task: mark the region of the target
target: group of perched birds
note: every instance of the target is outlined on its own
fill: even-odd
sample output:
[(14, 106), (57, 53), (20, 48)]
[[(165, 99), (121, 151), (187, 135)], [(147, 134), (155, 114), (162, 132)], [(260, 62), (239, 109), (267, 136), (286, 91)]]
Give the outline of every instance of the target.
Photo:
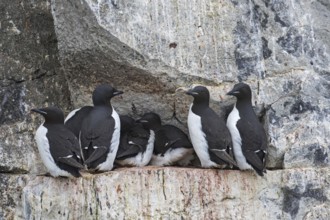
[(107, 84), (103, 84), (96, 87), (92, 96), (93, 106), (85, 106), (70, 112), (65, 119), (62, 110), (56, 107), (48, 107), (30, 110), (42, 115), (45, 120), (37, 129), (35, 137), (41, 158), (51, 176), (80, 177), (80, 170), (86, 169), (90, 171), (111, 171), (116, 163), (120, 166), (144, 166), (149, 165), (163, 166), (177, 164), (184, 166), (188, 165), (194, 157), (195, 151), (203, 168), (215, 168), (236, 167), (242, 170), (255, 170), (261, 177), (265, 172), (265, 160), (267, 152), (267, 141), (266, 134), (252, 107), (250, 86), (244, 83), (237, 83), (228, 95), (236, 96), (237, 100), (225, 123), (209, 106), (210, 93), (205, 86), (197, 86), (187, 91), (186, 94), (193, 96), (194, 100), (190, 107), (187, 121), (189, 133), (189, 137), (180, 129), (172, 125), (162, 125), (160, 116), (152, 112), (147, 113), (137, 120), (125, 115), (119, 116), (111, 104), (111, 98), (124, 93)]

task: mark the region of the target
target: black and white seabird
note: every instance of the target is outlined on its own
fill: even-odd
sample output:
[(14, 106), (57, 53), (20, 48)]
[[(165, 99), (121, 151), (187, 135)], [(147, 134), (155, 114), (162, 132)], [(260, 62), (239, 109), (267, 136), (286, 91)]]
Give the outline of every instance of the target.
[(265, 159), (267, 152), (267, 139), (265, 131), (263, 127), (259, 121), (252, 107), (251, 96), (252, 96), (250, 86), (244, 83), (237, 83), (234, 87), (227, 95), (231, 95), (236, 97), (237, 101), (228, 117), (227, 122), (227, 127), (228, 127), (232, 137), (234, 154), (236, 160), (239, 168), (242, 170), (253, 169), (261, 176), (266, 172), (265, 167)]
[(70, 112), (67, 116), (64, 121), (65, 126), (71, 130), (75, 135), (79, 140), (79, 136), (81, 129), (82, 124), (84, 119), (86, 118), (93, 108), (92, 106), (84, 106), (84, 107), (76, 109)]
[(110, 101), (112, 97), (122, 94), (124, 92), (118, 90), (107, 84), (103, 84), (98, 86), (94, 91), (92, 96), (94, 107), (83, 121), (80, 134), (80, 141), (85, 163), (89, 169), (100, 171), (107, 171), (112, 170), (114, 161), (116, 156), (120, 140), (120, 121), (119, 116), (112, 106)]
[(227, 165), (232, 165), (237, 166), (231, 155), (232, 145), (230, 134), (224, 120), (221, 119), (209, 106), (209, 100), (210, 96), (207, 88), (203, 86), (197, 86), (187, 92), (187, 94), (194, 97), (193, 103), (190, 107), (187, 122), (191, 141), (195, 151), (201, 162), (201, 166), (206, 168), (211, 167), (216, 167), (223, 168)]
[(187, 135), (180, 129), (172, 125), (162, 125), (160, 116), (155, 113), (151, 112), (143, 115), (141, 119), (137, 120), (140, 122), (147, 128), (155, 132), (155, 141), (153, 155), (149, 165), (162, 166), (166, 166), (175, 164), (184, 165), (188, 165), (193, 158), (193, 149), (192, 145), (189, 140)]
[(155, 136), (154, 132), (144, 128), (142, 124), (137, 122), (133, 118), (126, 116), (120, 116), (121, 126), (121, 133), (120, 142), (115, 162), (122, 166), (140, 166), (138, 167), (146, 166), (150, 161), (153, 153)]
[(64, 126), (64, 115), (61, 109), (54, 107), (45, 107), (47, 108), (33, 109), (31, 111), (41, 114), (44, 118), (45, 122), (40, 125), (36, 132), (35, 138), (41, 158), (44, 164), (49, 172), (51, 176), (55, 177), (59, 176), (72, 177), (81, 177), (79, 170), (85, 168), (82, 164), (82, 160), (80, 148), (78, 139), (75, 136), (69, 129)]

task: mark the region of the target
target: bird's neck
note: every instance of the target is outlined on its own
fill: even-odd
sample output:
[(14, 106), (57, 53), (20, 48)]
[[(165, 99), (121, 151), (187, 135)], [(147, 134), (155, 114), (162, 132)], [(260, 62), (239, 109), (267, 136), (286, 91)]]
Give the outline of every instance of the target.
[(236, 106), (248, 106), (252, 107), (252, 104), (251, 99), (237, 99)]
[(100, 101), (92, 103), (95, 105), (93, 106), (104, 106), (111, 107), (111, 105), (110, 101), (101, 101), (103, 102)]
[(255, 112), (254, 111), (253, 109), (251, 100), (247, 99), (243, 99), (241, 100), (237, 100), (236, 104), (236, 108), (239, 109), (244, 109), (244, 113), (245, 112), (248, 114)]
[(61, 123), (61, 121), (55, 121), (45, 120), (45, 123), (44, 121), (43, 126), (48, 127), (50, 127), (56, 125), (63, 125), (64, 123), (64, 119)]
[(155, 132), (161, 129), (161, 124), (155, 124), (151, 126), (150, 129), (151, 130), (155, 131)]
[(209, 105), (209, 99), (199, 99), (195, 98), (193, 102), (193, 106), (197, 106), (208, 107)]
[(204, 111), (203, 110), (209, 107), (209, 103), (203, 102), (193, 102), (192, 108), (192, 112), (196, 114), (200, 114)]
[(109, 99), (105, 98), (93, 97), (93, 102), (94, 106), (111, 106), (111, 103)]
[(56, 118), (47, 118), (45, 117), (44, 125), (45, 124), (64, 124), (64, 116), (59, 116)]

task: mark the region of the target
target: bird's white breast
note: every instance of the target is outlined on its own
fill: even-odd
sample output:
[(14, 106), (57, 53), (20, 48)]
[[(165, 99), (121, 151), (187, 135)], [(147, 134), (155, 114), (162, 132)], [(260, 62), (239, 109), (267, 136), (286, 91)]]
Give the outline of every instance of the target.
[(213, 167), (217, 166), (217, 164), (211, 161), (210, 158), (208, 150), (208, 144), (206, 138), (206, 136), (202, 129), (201, 117), (192, 112), (192, 106), (191, 104), (188, 116), (188, 122), (187, 120), (188, 125), (189, 133), (192, 144), (195, 151), (201, 162), (202, 167)]
[(227, 120), (227, 124), (226, 124), (230, 132), (233, 144), (233, 148), (235, 157), (237, 164), (241, 170), (252, 169), (251, 165), (248, 164), (244, 155), (243, 156), (242, 147), (242, 142), (240, 134), (238, 129), (236, 125), (237, 125), (237, 123), (240, 118), (239, 113), (236, 107), (236, 103), (233, 108), (233, 109), (229, 115)]
[[(150, 165), (161, 166), (166, 166), (171, 165), (177, 162), (179, 163), (182, 159), (186, 158), (186, 156), (191, 155), (192, 155), (193, 151), (193, 149), (191, 148), (182, 148), (184, 147), (180, 148), (170, 149), (165, 152), (164, 156), (160, 155), (162, 154), (154, 155), (152, 157)], [(186, 161), (184, 161), (188, 164), (192, 158), (191, 156), (190, 160)]]
[(109, 152), (105, 161), (97, 166), (97, 169), (101, 171), (105, 171), (112, 170), (114, 161), (117, 153), (120, 140), (120, 131), (121, 127), (120, 120), (118, 113), (116, 112), (114, 108), (112, 108), (112, 115), (111, 115), (114, 119), (115, 123), (114, 130), (112, 136), (112, 140), (111, 138)]
[(68, 172), (59, 168), (56, 164), (50, 152), (50, 149), (49, 142), (46, 136), (48, 129), (42, 125), (40, 125), (36, 132), (35, 139), (37, 143), (39, 153), (44, 164), (51, 175), (55, 177), (60, 176), (73, 176)]
[(147, 165), (150, 161), (152, 157), (154, 148), (155, 136), (155, 132), (152, 130), (150, 130), (150, 135), (148, 141), (147, 147), (146, 150), (142, 156), (141, 160), (141, 164), (140, 166), (142, 165), (143, 166)]

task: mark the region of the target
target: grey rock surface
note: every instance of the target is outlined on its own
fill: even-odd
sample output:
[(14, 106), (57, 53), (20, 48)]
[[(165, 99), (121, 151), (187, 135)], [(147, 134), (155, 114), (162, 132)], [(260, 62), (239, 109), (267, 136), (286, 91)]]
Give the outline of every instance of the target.
[(30, 176), (25, 174), (8, 174), (0, 173), (0, 196), (1, 194), (0, 201), (0, 219), (23, 219), (25, 218), (23, 209), (22, 204), (23, 199), (22, 198), (23, 188), (26, 186), (30, 179)]
[[(262, 178), (249, 172), (208, 169), (184, 168), (169, 167), (165, 168), (146, 167), (142, 168), (124, 168), (103, 174), (90, 175), (86, 173), (83, 178), (74, 179), (43, 177), (30, 177), (18, 198), (10, 198), (10, 213), (14, 219), (151, 219), (270, 219), (314, 219), (318, 217), (328, 220), (330, 213), (326, 208), (330, 206), (329, 168), (314, 169), (310, 168), (269, 171), (266, 177)], [(26, 178), (26, 176), (14, 176), (9, 179), (16, 181)], [(17, 183), (11, 187), (17, 187)]]
[[(110, 82), (128, 93), (113, 102), (121, 114), (139, 114), (151, 110), (160, 113), (167, 122), (177, 123), (170, 119), (174, 111), (180, 120), (185, 123), (188, 107), (191, 100), (175, 89), (180, 87), (185, 88), (195, 84), (209, 85), (213, 92), (214, 109), (221, 114), (234, 102), (224, 95), (238, 81), (243, 80), (250, 84), (253, 90), (253, 96), (255, 104), (267, 106), (274, 102), (266, 113), (263, 120), (270, 139), (270, 152), (268, 160), (268, 168), (277, 168), (299, 166), (295, 161), (284, 159), (286, 153), (289, 158), (296, 157), (290, 147), (299, 149), (318, 143), (323, 149), (328, 149), (329, 120), (328, 114), (329, 98), (329, 31), (326, 24), (330, 22), (327, 5), (319, 1), (224, 1), (220, 2), (198, 1), (177, 1), (150, 3), (143, 0), (137, 1), (102, 1), (88, 0), (77, 3), (55, 0), (52, 4), (61, 62), (69, 82), (72, 100), (75, 106), (80, 106), (91, 102), (90, 93), (98, 82)], [(306, 162), (299, 165), (306, 166)]]
[(35, 129), (43, 120), (30, 115), (30, 109), (36, 107), (41, 107), (47, 105), (56, 105), (62, 108), (67, 109), (70, 103), (69, 92), (58, 58), (57, 38), (55, 34), (52, 14), (50, 12), (50, 3), (46, 1), (9, 1), (5, 0), (0, 2), (0, 18), (1, 24), (0, 47), (0, 162), (0, 172), (8, 172), (21, 173), (34, 172), (32, 173), (42, 172), (43, 168), (41, 164), (33, 136)]
[[(242, 219), (246, 216), (253, 216), (254, 210), (258, 218), (293, 219), (329, 219), (329, 190), (330, 82), (330, 4), (325, 0), (308, 1), (260, 0), (189, 1), (177, 0), (166, 1), (126, 0), (119, 1), (89, 0), (40, 0), (16, 1), (2, 0), (0, 4), (0, 153), (1, 196), (0, 219), (69, 218), (73, 219), (83, 217), (95, 219), (134, 217), (132, 213), (139, 211), (140, 218), (189, 218), (189, 211), (204, 217)], [(138, 117), (150, 110), (160, 114), (165, 123), (175, 124), (187, 132), (186, 121), (191, 98), (184, 94), (184, 90), (194, 85), (202, 84), (210, 88), (212, 108), (223, 117), (230, 111), (235, 100), (225, 95), (237, 81), (246, 81), (253, 89), (253, 100), (269, 138), (269, 154), (267, 160), (268, 173), (265, 180), (246, 172), (172, 168), (158, 169), (153, 168), (118, 170), (103, 175), (87, 176), (74, 180), (56, 179), (34, 176), (45, 172), (33, 136), (42, 119), (30, 113), (30, 108), (53, 105), (57, 105), (67, 113), (75, 108), (91, 104), (91, 93), (97, 84), (108, 83), (125, 92), (122, 96), (114, 98), (112, 103), (119, 113)], [(115, 185), (119, 177), (124, 179), (119, 191), (106, 184), (110, 182)], [(76, 192), (66, 198), (61, 192), (67, 192), (70, 188)], [(145, 184), (151, 187), (151, 191), (141, 191)], [(213, 211), (219, 206), (224, 206), (222, 210)], [(72, 212), (70, 207), (78, 210)]]

